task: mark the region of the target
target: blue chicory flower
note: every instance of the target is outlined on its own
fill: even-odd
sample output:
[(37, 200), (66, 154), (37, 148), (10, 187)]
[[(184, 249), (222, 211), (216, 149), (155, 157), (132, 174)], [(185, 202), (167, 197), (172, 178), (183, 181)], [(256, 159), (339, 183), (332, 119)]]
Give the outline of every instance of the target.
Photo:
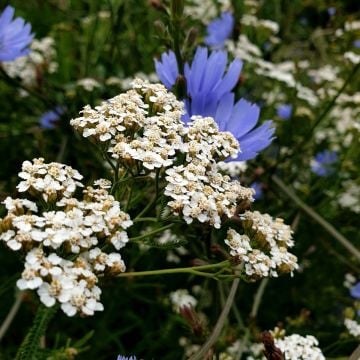
[(219, 49), (223, 47), (225, 42), (230, 36), (233, 30), (234, 26), (234, 18), (231, 12), (223, 12), (220, 17), (215, 19), (208, 24), (207, 29), (207, 35), (204, 40), (205, 44), (214, 48)]
[(261, 199), (263, 195), (263, 191), (261, 183), (254, 181), (250, 186), (251, 188), (255, 190), (255, 195), (252, 197), (256, 200), (257, 200)]
[(60, 116), (64, 113), (65, 109), (60, 106), (58, 106), (54, 109), (43, 113), (39, 120), (39, 123), (42, 128), (47, 129), (54, 129), (56, 125), (56, 123), (60, 118)]
[(120, 355), (118, 355), (117, 360), (137, 360), (136, 356), (132, 356), (128, 357)]
[(284, 120), (288, 120), (291, 117), (293, 108), (292, 109), (292, 105), (288, 104), (282, 104), (278, 106), (277, 107), (277, 114), (280, 118)]
[(332, 165), (336, 162), (338, 157), (336, 152), (332, 151), (325, 150), (316, 154), (314, 159), (312, 160), (311, 165), (311, 171), (319, 176), (326, 176), (332, 173), (333, 170)]
[(353, 46), (356, 48), (360, 48), (360, 39), (358, 39), (353, 42)]
[(328, 15), (332, 17), (333, 16), (336, 14), (337, 9), (334, 7), (331, 7), (327, 8)]
[(350, 290), (350, 293), (352, 297), (356, 299), (360, 299), (360, 280), (358, 283), (353, 286)]
[(27, 55), (29, 52), (29, 46), (34, 36), (31, 33), (31, 24), (25, 24), (25, 20), (19, 17), (13, 20), (14, 12), (14, 8), (10, 6), (7, 6), (0, 16), (0, 61), (12, 61), (19, 57)]
[[(208, 116), (215, 119), (221, 131), (230, 131), (239, 142), (241, 151), (235, 161), (242, 161), (251, 159), (272, 142), (274, 130), (271, 121), (267, 121), (259, 127), (255, 128), (259, 118), (259, 107), (243, 99), (235, 103), (235, 97), (232, 91), (238, 81), (243, 64), (239, 59), (235, 59), (226, 70), (228, 57), (226, 51), (212, 51), (209, 56), (206, 48), (199, 47), (196, 51), (192, 64), (185, 64), (184, 73), (187, 85), (187, 99), (184, 98), (186, 113), (183, 117), (183, 122), (188, 123), (192, 115)], [(175, 54), (171, 51), (162, 55), (160, 61), (155, 60), (156, 71), (159, 78), (169, 90), (173, 87), (179, 74)]]

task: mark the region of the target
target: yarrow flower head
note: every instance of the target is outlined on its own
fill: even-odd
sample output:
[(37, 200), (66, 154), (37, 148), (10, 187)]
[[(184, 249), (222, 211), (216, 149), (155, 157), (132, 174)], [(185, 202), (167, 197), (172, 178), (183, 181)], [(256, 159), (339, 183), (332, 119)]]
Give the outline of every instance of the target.
[(326, 150), (316, 154), (314, 159), (311, 162), (311, 168), (312, 172), (319, 176), (326, 176), (332, 173), (333, 171), (333, 167), (332, 165), (337, 162), (338, 157), (336, 152), (334, 151), (330, 151)]
[(183, 104), (179, 101), (160, 84), (153, 84), (136, 78), (132, 84), (133, 88), (125, 93), (119, 95), (102, 103), (94, 109), (87, 105), (83, 109), (81, 117), (71, 120), (70, 124), (84, 136), (97, 143), (103, 143), (103, 146), (108, 146), (108, 151), (113, 158), (132, 167), (137, 160), (143, 167), (145, 171), (150, 171), (171, 165), (175, 160), (174, 156), (176, 151), (182, 147), (182, 136), (186, 131), (180, 118), (183, 111)]
[[(185, 64), (184, 73), (187, 85), (187, 98), (184, 99), (186, 112), (183, 117), (183, 122), (188, 123), (193, 115), (199, 115), (214, 118), (219, 127), (219, 131), (230, 131), (240, 144), (240, 151), (235, 161), (252, 159), (272, 142), (274, 130), (271, 121), (267, 121), (261, 126), (254, 129), (259, 119), (259, 107), (243, 99), (235, 102), (235, 95), (231, 92), (237, 83), (242, 67), (242, 62), (238, 59), (234, 60), (226, 71), (228, 57), (226, 51), (213, 51), (209, 56), (206, 48), (198, 47), (191, 65)], [(173, 87), (179, 74), (175, 53), (171, 52), (162, 54), (161, 61), (156, 60), (155, 65), (157, 73), (160, 79), (169, 90)]]
[(117, 360), (137, 360), (136, 356), (131, 356), (129, 357), (121, 355), (118, 355)]
[(292, 105), (288, 104), (282, 104), (277, 107), (277, 114), (280, 118), (284, 120), (287, 120), (291, 117), (293, 108), (292, 109)]
[(270, 215), (257, 212), (247, 211), (239, 216), (244, 229), (244, 234), (239, 234), (235, 229), (229, 228), (225, 242), (230, 248), (230, 254), (244, 263), (244, 271), (249, 280), (254, 281), (264, 277), (277, 277), (281, 273), (291, 273), (298, 268), (297, 259), (294, 255), (288, 252), (288, 248), (294, 245), (292, 238), (292, 232), (289, 226), (284, 224), (283, 220), (279, 218), (273, 219)]
[(291, 336), (286, 336), (282, 339), (275, 339), (275, 344), (284, 354), (286, 359), (291, 360), (326, 360), (321, 350), (318, 346), (319, 344), (317, 339), (313, 336), (309, 335), (303, 336), (296, 334), (292, 334)]
[(221, 48), (224, 46), (225, 42), (230, 36), (233, 30), (234, 26), (234, 18), (231, 12), (223, 12), (220, 17), (215, 19), (208, 24), (207, 29), (207, 35), (204, 41), (206, 45), (210, 46), (213, 48)]
[[(101, 290), (97, 285), (100, 276), (109, 275), (113, 276), (125, 271), (125, 265), (118, 251), (128, 243), (127, 228), (133, 225), (129, 215), (120, 210), (120, 203), (107, 191), (111, 186), (111, 181), (100, 179), (94, 182), (94, 186), (89, 186), (83, 190), (83, 197), (79, 200), (73, 196), (77, 187), (84, 187), (80, 182), (82, 177), (77, 171), (68, 166), (57, 163), (46, 164), (43, 159), (34, 159), (33, 162), (25, 161), (19, 176), (23, 179), (18, 186), (18, 191), (30, 195), (32, 199), (38, 200), (36, 203), (27, 199), (14, 199), (7, 197), (4, 202), (8, 214), (0, 222), (0, 239), (10, 250), (26, 252), (24, 269), (17, 283), (18, 288), (36, 290), (41, 302), (49, 308), (59, 302), (63, 311), (69, 316), (73, 316), (77, 313), (84, 315), (93, 315), (95, 311), (103, 311), (103, 306), (100, 300)], [(111, 245), (116, 251), (109, 253), (103, 251), (105, 245)]]
[(31, 33), (31, 25), (27, 23), (21, 18), (17, 18), (13, 19), (15, 9), (11, 6), (7, 6), (0, 16), (0, 61), (12, 61), (19, 57), (27, 55), (29, 52), (29, 46), (34, 36)]

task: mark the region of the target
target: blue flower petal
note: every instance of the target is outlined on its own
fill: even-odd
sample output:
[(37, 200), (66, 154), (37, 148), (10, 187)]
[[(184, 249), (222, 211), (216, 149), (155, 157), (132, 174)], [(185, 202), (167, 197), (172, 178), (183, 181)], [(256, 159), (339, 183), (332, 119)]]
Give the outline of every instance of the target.
[(19, 57), (29, 54), (29, 46), (34, 36), (31, 33), (31, 24), (25, 24), (25, 21), (21, 18), (12, 19), (14, 15), (14, 8), (10, 6), (7, 6), (0, 16), (0, 61), (12, 61)]

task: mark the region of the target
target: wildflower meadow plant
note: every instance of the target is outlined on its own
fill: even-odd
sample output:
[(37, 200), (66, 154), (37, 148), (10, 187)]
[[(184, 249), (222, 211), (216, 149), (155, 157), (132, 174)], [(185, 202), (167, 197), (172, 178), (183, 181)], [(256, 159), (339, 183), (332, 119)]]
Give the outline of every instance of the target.
[[(128, 2), (70, 1), (27, 2), (15, 1), (0, 8), (0, 95), (3, 100), (0, 115), (0, 298), (0, 358), (22, 360), (80, 359), (161, 360), (185, 359), (190, 360), (358, 359), (360, 350), (360, 294), (358, 217), (360, 210), (359, 155), (359, 52), (360, 24), (354, 0), (347, 2), (314, 0), (311, 4), (263, 1), (197, 0), (141, 1), (132, 6)], [(32, 26), (13, 14), (21, 14)]]
[(0, 61), (12, 61), (19, 57), (26, 56), (29, 52), (29, 46), (34, 36), (31, 33), (31, 25), (27, 23), (21, 18), (17, 18), (13, 19), (15, 10), (12, 6), (8, 5), (0, 15)]
[(234, 18), (231, 12), (223, 12), (220, 17), (216, 19), (209, 23), (207, 27), (207, 35), (205, 39), (205, 44), (215, 49), (223, 48), (226, 40), (230, 37), (234, 27)]
[[(187, 123), (193, 115), (211, 116), (218, 124), (220, 130), (231, 132), (240, 143), (240, 151), (235, 160), (242, 161), (252, 159), (272, 142), (274, 130), (271, 121), (266, 121), (260, 127), (255, 128), (259, 118), (260, 111), (258, 106), (243, 99), (235, 102), (235, 96), (232, 91), (236, 85), (243, 65), (240, 60), (235, 59), (226, 71), (228, 55), (225, 51), (212, 51), (209, 56), (206, 48), (198, 47), (191, 65), (185, 64), (184, 70), (187, 92), (187, 96), (184, 100), (186, 109), (183, 120)], [(158, 76), (169, 90), (173, 87), (179, 75), (175, 54), (171, 52), (163, 54), (160, 61), (156, 60), (155, 63)]]

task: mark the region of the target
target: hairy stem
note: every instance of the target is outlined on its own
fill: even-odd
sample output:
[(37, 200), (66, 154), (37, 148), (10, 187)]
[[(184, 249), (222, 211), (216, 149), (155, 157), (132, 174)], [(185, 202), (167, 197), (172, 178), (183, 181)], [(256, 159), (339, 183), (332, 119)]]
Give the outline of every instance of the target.
[(192, 356), (189, 360), (201, 360), (205, 359), (208, 352), (211, 348), (216, 342), (222, 330), (230, 310), (234, 300), (235, 296), (240, 280), (238, 277), (233, 282), (227, 299), (223, 309), (213, 330), (209, 338), (202, 347), (199, 352)]
[(20, 307), (23, 298), (22, 297), (23, 293), (19, 291), (16, 295), (15, 300), (8, 314), (5, 319), (0, 328), (0, 342), (6, 333), (11, 324), (15, 317)]
[(27, 334), (20, 347), (16, 355), (15, 360), (29, 360), (38, 359), (37, 354), (40, 347), (40, 342), (41, 338), (45, 333), (48, 325), (50, 321), (57, 311), (57, 307), (55, 306), (48, 308), (45, 305), (41, 304), (38, 309), (32, 326)]

